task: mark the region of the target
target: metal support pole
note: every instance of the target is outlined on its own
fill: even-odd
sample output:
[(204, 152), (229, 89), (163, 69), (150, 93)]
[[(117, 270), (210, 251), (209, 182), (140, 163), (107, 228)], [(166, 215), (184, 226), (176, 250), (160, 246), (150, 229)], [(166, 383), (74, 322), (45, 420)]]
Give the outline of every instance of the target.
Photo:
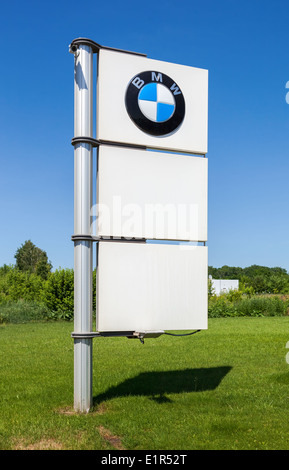
[[(92, 178), (93, 156), (93, 148), (91, 143), (79, 141), (74, 147), (74, 234), (83, 234), (85, 239), (78, 239), (74, 241), (74, 332), (83, 333), (92, 331), (92, 249), (93, 243), (90, 239), (92, 227), (92, 193), (93, 183)], [(72, 51), (75, 57), (74, 82), (74, 136), (92, 138), (93, 128), (93, 102), (92, 98), (93, 80), (93, 52), (91, 46), (79, 44), (76, 50)], [(88, 412), (92, 406), (92, 338), (81, 338), (74, 338), (74, 409), (79, 412)]]

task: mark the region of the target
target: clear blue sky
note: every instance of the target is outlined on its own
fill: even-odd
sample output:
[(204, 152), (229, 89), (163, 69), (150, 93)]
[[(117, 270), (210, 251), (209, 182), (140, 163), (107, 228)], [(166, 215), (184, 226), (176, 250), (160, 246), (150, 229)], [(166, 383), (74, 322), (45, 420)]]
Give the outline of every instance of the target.
[(289, 78), (289, 2), (278, 0), (196, 0), (98, 1), (51, 0), (47, 2), (10, 0), (1, 3), (0, 18), (1, 41), (0, 148), (0, 265), (14, 263), (15, 250), (28, 239), (46, 251), (54, 267), (73, 267), (73, 244), (70, 239), (73, 232), (73, 149), (70, 143), (73, 136), (73, 56), (68, 53), (68, 45), (76, 37), (87, 37), (103, 45), (146, 53), (150, 58), (209, 69), (209, 264), (218, 267), (225, 264), (244, 267), (253, 264), (282, 267), (289, 270), (289, 106), (286, 102), (286, 84)]

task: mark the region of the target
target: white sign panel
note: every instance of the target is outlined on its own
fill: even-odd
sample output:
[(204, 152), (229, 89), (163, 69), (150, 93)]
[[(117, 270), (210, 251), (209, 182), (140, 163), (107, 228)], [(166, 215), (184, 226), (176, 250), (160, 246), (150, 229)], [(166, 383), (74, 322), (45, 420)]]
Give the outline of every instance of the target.
[(161, 149), (165, 149), (200, 154), (207, 154), (207, 119), (208, 97), (208, 70), (159, 61), (136, 55), (100, 49), (98, 59), (97, 112), (97, 140), (129, 144)]
[(213, 279), (211, 280), (212, 284), (212, 288), (213, 292), (215, 295), (219, 295), (222, 293), (229, 292), (232, 290), (238, 290), (239, 286), (239, 280), (229, 280)]
[(207, 329), (207, 246), (195, 246), (185, 247), (178, 245), (119, 242), (100, 242), (98, 256), (97, 307), (96, 329), (101, 332), (122, 331), (142, 332), (147, 331)]
[(206, 158), (197, 157), (123, 148), (112, 146), (100, 145), (98, 156), (98, 217), (97, 236), (102, 237), (114, 237), (156, 239), (163, 240), (207, 241), (207, 180), (208, 162)]

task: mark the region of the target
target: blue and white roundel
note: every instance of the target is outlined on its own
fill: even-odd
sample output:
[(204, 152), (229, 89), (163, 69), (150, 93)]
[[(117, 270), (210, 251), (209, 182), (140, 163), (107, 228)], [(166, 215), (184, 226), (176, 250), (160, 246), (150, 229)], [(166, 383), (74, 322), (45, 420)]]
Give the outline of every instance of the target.
[(167, 136), (174, 132), (176, 132), (183, 122), (185, 114), (185, 103), (183, 94), (177, 83), (171, 78), (162, 72), (154, 70), (149, 70), (141, 72), (133, 77), (128, 84), (125, 95), (125, 104), (127, 112), (133, 123), (142, 131), (156, 137)]
[(175, 110), (175, 99), (173, 95), (169, 89), (165, 86), (160, 83), (149, 83), (142, 88), (139, 93), (138, 98), (138, 104), (141, 111), (147, 118), (154, 122), (164, 122), (171, 118)]

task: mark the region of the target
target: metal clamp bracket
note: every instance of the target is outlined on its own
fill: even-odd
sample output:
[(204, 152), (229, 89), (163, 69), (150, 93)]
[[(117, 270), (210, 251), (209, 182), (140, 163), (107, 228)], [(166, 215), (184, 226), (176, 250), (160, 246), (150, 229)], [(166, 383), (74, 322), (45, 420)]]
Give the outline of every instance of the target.
[(83, 45), (91, 47), (93, 53), (98, 53), (100, 49), (104, 49), (113, 51), (118, 52), (126, 53), (140, 56), (147, 57), (147, 55), (143, 53), (134, 52), (105, 46), (103, 46), (90, 39), (81, 37), (73, 40), (69, 46), (69, 52), (73, 53), (73, 54), (77, 52), (79, 46)]
[(91, 137), (83, 136), (72, 137), (71, 144), (74, 146), (78, 144), (84, 143), (85, 144), (90, 144), (95, 148), (100, 146), (101, 145), (117, 146), (118, 147), (133, 148), (142, 150), (146, 150), (148, 148), (145, 146), (133, 144), (125, 143), (110, 141), (98, 140)]
[(92, 147), (98, 147), (100, 143), (99, 142), (99, 141), (95, 139), (90, 137), (80, 136), (78, 137), (76, 137), (72, 138), (71, 143), (73, 146), (78, 144), (83, 143), (92, 145)]
[(123, 331), (111, 331), (107, 332), (83, 332), (77, 333), (75, 332), (71, 333), (71, 337), (76, 340), (79, 339), (89, 339), (101, 337), (126, 337), (130, 339), (139, 339), (143, 345), (144, 343), (144, 338), (156, 338), (165, 333), (164, 331), (145, 331), (141, 332)]
[(78, 234), (76, 235), (72, 235), (71, 238), (72, 241), (90, 241), (92, 242), (99, 241), (95, 239), (97, 238), (87, 234)]
[(126, 331), (119, 332), (115, 331), (117, 332), (75, 332), (71, 333), (71, 337), (75, 339), (86, 339), (102, 337), (134, 337), (134, 332), (130, 331), (124, 332)]
[(88, 234), (75, 234), (71, 236), (71, 240), (75, 242), (75, 241), (79, 241), (104, 242), (114, 242), (133, 243), (146, 243), (146, 239), (142, 238), (134, 238), (128, 239), (121, 237), (100, 237), (92, 236)]

